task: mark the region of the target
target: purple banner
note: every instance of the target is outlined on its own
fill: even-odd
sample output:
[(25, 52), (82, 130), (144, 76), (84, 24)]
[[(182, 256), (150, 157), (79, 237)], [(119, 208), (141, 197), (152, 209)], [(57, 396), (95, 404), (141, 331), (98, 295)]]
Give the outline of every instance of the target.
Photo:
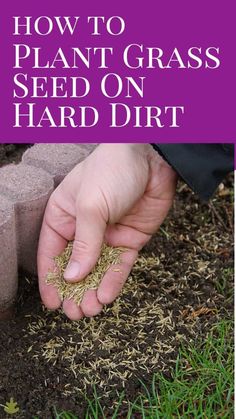
[(138, 2), (118, 1), (80, 2), (76, 1), (58, 2), (42, 0), (38, 3), (30, 1), (7, 2), (1, 14), (0, 30), (1, 34), (1, 73), (0, 84), (1, 94), (0, 105), (1, 113), (0, 142), (120, 142), (124, 141), (145, 142), (233, 142), (235, 138), (235, 107), (233, 103), (235, 96), (235, 54), (232, 55), (235, 23), (232, 1), (226, 2), (204, 1), (192, 2), (154, 1)]

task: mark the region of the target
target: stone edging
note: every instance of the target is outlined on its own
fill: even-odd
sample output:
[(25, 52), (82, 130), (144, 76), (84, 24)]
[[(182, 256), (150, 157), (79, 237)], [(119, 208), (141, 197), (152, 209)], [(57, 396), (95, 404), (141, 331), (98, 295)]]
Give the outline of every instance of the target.
[(36, 256), (38, 239), (43, 216), (47, 201), (55, 188), (72, 168), (88, 156), (96, 146), (96, 144), (62, 144), (35, 144), (25, 152), (22, 158), (22, 162), (17, 165), (11, 164), (0, 169), (0, 236), (1, 240), (0, 263), (0, 320), (9, 317), (16, 297), (18, 282), (18, 268), (22, 268), (30, 273), (36, 274)]

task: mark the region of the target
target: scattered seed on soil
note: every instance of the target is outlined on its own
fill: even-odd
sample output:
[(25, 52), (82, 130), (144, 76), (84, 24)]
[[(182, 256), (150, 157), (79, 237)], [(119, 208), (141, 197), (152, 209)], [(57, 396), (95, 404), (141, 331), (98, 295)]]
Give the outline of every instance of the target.
[[(18, 403), (22, 412), (16, 419), (53, 418), (52, 405), (59, 411), (72, 411), (80, 418), (86, 417), (87, 405), (84, 394), (91, 399), (93, 395), (93, 384), (96, 384), (97, 397), (105, 407), (104, 416), (111, 419), (121, 391), (125, 389), (125, 397), (122, 403), (121, 418), (126, 417), (129, 401), (135, 401), (141, 389), (140, 379), (150, 389), (153, 374), (163, 372), (168, 380), (178, 358), (180, 343), (187, 349), (190, 342), (194, 344), (206, 336), (213, 325), (220, 319), (232, 318), (234, 309), (233, 298), (234, 271), (233, 232), (229, 227), (233, 224), (233, 176), (228, 181), (224, 181), (225, 187), (230, 189), (230, 195), (220, 196), (217, 192), (213, 199), (215, 208), (224, 222), (225, 227), (220, 221), (216, 214), (207, 204), (201, 203), (185, 184), (180, 185), (174, 206), (162, 228), (143, 249), (120, 295), (112, 304), (105, 306), (101, 314), (93, 318), (84, 318), (76, 322), (69, 321), (61, 310), (49, 311), (41, 304), (36, 278), (28, 275), (29, 281), (25, 281), (25, 274), (21, 272), (19, 276), (19, 290), (17, 306), (17, 314), (14, 320), (1, 324), (0, 353), (0, 404), (4, 404), (11, 395)], [(120, 267), (113, 265), (110, 270)], [(160, 386), (157, 382), (157, 393)]]
[[(89, 275), (84, 279), (75, 283), (66, 282), (64, 278), (64, 273), (72, 253), (73, 242), (69, 242), (63, 253), (55, 258), (55, 262), (56, 266), (54, 272), (49, 272), (46, 279), (46, 283), (49, 284), (55, 285), (62, 300), (67, 299), (72, 299), (79, 305), (83, 298), (85, 292), (90, 289), (97, 289), (104, 275), (112, 265), (118, 265), (121, 261), (120, 256), (125, 250), (125, 248), (117, 247), (116, 248), (103, 244), (100, 257), (99, 258), (96, 265)], [(113, 271), (117, 272), (121, 272), (119, 268), (113, 268)]]

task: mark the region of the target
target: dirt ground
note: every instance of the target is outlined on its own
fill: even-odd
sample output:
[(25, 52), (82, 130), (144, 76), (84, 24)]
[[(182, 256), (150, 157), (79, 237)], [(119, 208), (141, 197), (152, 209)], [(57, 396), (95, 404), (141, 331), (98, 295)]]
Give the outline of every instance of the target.
[[(19, 276), (19, 290), (15, 319), (0, 324), (0, 404), (5, 404), (12, 396), (21, 409), (18, 418), (32, 418), (33, 414), (43, 419), (53, 417), (53, 408), (70, 410), (82, 418), (86, 404), (83, 394), (91, 396), (94, 384), (101, 402), (107, 406), (107, 418), (117, 399), (117, 393), (125, 389), (126, 395), (123, 405), (124, 418), (128, 399), (133, 400), (140, 389), (139, 378), (148, 385), (152, 378), (153, 373), (163, 371), (167, 377), (171, 377), (171, 371), (175, 364), (180, 343), (187, 346), (189, 342), (195, 342), (203, 336), (218, 319), (232, 316), (233, 308), (233, 177), (229, 176), (209, 204), (200, 203), (199, 199), (183, 183), (179, 184), (176, 200), (172, 211), (159, 232), (142, 251), (121, 295), (112, 305), (107, 306), (102, 314), (94, 318), (86, 318), (77, 322), (68, 321), (62, 312), (49, 312), (41, 304), (37, 286), (37, 279), (21, 272)], [(2, 408), (0, 418), (6, 418)]]
[(13, 163), (18, 163), (20, 160), (23, 153), (29, 146), (30, 145), (24, 144), (18, 144), (20, 145), (12, 144), (0, 144), (0, 167), (6, 164)]

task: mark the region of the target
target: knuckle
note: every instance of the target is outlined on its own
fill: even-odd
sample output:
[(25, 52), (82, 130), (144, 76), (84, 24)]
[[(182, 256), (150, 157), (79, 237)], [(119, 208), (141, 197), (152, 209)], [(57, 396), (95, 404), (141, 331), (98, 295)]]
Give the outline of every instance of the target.
[(74, 240), (72, 254), (72, 259), (74, 255), (75, 256), (82, 254), (89, 254), (91, 253), (91, 249), (88, 243), (82, 240), (79, 240), (75, 238)]
[(84, 252), (89, 251), (89, 247), (88, 243), (82, 240), (75, 239), (73, 245), (73, 250), (84, 251)]
[(44, 219), (48, 225), (51, 225), (60, 214), (60, 210), (56, 201), (55, 192), (55, 190), (52, 195), (50, 197), (47, 204), (45, 212)]
[(92, 199), (88, 199), (90, 200), (84, 200), (80, 202), (79, 203), (77, 208), (78, 212), (78, 214), (82, 214), (85, 216), (89, 216), (97, 214), (98, 210), (97, 203), (98, 202)]
[(87, 190), (82, 193), (78, 196), (76, 204), (78, 212), (79, 213), (81, 213), (85, 215), (99, 215), (104, 212), (104, 200), (102, 195), (99, 189), (95, 190), (91, 190), (91, 191)]
[(72, 255), (73, 257), (73, 254), (77, 254), (86, 255), (87, 258), (93, 260), (98, 258), (100, 253), (101, 245), (100, 240), (96, 239), (96, 237), (93, 238), (92, 242), (90, 241), (88, 242), (84, 240), (78, 239), (75, 236), (73, 244)]

